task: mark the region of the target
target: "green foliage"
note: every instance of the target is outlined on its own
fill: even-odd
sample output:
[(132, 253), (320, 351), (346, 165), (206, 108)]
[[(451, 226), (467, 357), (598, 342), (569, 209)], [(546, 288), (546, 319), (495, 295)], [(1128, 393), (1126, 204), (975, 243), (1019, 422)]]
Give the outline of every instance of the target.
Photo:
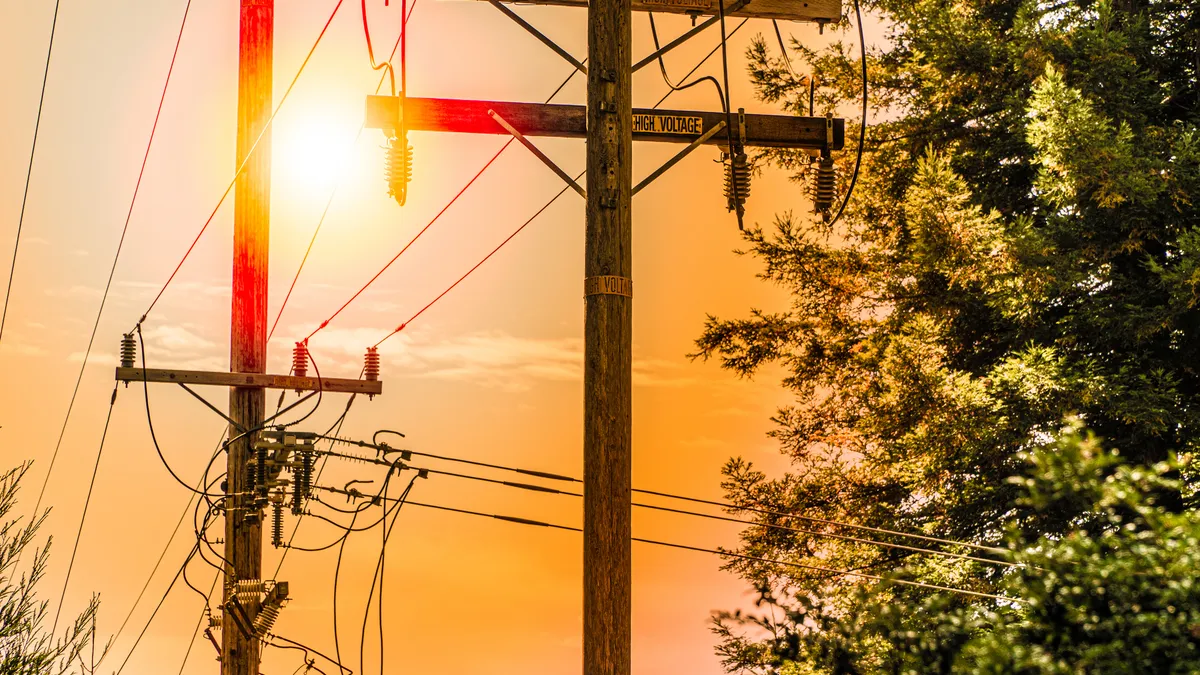
[(44, 577), (49, 554), (49, 544), (34, 551), (27, 572), (19, 572), (21, 555), (35, 544), (37, 532), (46, 517), (44, 513), (23, 524), (12, 512), (16, 505), (19, 484), (31, 465), (27, 464), (0, 474), (0, 675), (60, 675), (64, 673), (85, 671), (82, 659), (83, 651), (90, 643), (93, 622), (99, 602), (94, 597), (83, 612), (57, 638), (45, 630), (48, 602), (37, 600), (36, 587)]
[[(865, 7), (887, 27), (887, 41), (873, 48), (867, 63), (877, 121), (869, 130), (859, 184), (843, 219), (833, 226), (782, 213), (770, 227), (747, 228), (745, 253), (763, 262), (762, 278), (790, 291), (791, 305), (778, 311), (752, 309), (747, 318), (709, 318), (695, 354), (749, 378), (770, 362), (784, 366), (794, 402), (778, 411), (772, 433), (794, 465), (787, 475), (769, 478), (738, 457), (726, 465), (724, 487), (734, 504), (998, 546), (1012, 527), (1027, 537), (1067, 541), (1088, 523), (1089, 498), (1036, 504), (1006, 478), (1022, 471), (1024, 454), (1046, 443), (1074, 415), (1136, 465), (1156, 466), (1176, 452), (1194, 458), (1200, 438), (1200, 226), (1194, 196), (1200, 189), (1200, 64), (1195, 57), (1200, 5), (1167, 0), (871, 0)], [(879, 546), (753, 527), (744, 531), (740, 552), (830, 567), (888, 572), (903, 566), (912, 578), (990, 593), (1008, 579), (990, 566), (943, 560)], [(793, 43), (793, 51), (819, 81), (818, 108), (831, 111), (852, 109), (859, 93), (857, 45), (838, 42), (821, 51)], [(817, 593), (848, 613), (864, 584), (791, 572), (741, 559), (727, 566), (772, 598)], [(807, 107), (808, 90), (760, 38), (749, 50), (749, 73), (761, 98), (795, 112)], [(1171, 513), (1196, 500), (1196, 461), (1155, 499)], [(761, 157), (807, 179), (807, 156), (789, 150), (769, 150)], [(898, 612), (910, 612), (928, 593), (890, 587)], [(726, 648), (751, 652), (766, 643), (725, 634)], [(849, 148), (838, 163), (848, 170), (856, 148)], [(980, 602), (969, 601), (962, 611), (983, 612)], [(858, 138), (851, 120), (846, 138)]]
[[(770, 603), (788, 617), (785, 622), (728, 614), (718, 618), (718, 631), (729, 638), (725, 645), (742, 644), (741, 650), (726, 650), (727, 664), (741, 668), (764, 668), (781, 672), (1022, 674), (1129, 673), (1192, 673), (1200, 671), (1200, 586), (1193, 573), (1200, 561), (1200, 514), (1163, 507), (1157, 496), (1178, 491), (1180, 463), (1173, 459), (1148, 468), (1122, 465), (1115, 452), (1103, 452), (1096, 439), (1073, 428), (1058, 441), (1030, 452), (1025, 474), (1010, 480), (1018, 489), (1017, 502), (1035, 510), (1072, 509), (1084, 514), (1078, 528), (1063, 538), (1031, 537), (1013, 527), (1004, 538), (1012, 553), (1007, 559), (1023, 566), (1005, 573), (995, 589), (1012, 602), (969, 603), (951, 594), (936, 594), (897, 604), (894, 587), (855, 591), (842, 608), (806, 596), (784, 602), (770, 597)], [(771, 635), (767, 640), (752, 641), (732, 630), (752, 626)]]

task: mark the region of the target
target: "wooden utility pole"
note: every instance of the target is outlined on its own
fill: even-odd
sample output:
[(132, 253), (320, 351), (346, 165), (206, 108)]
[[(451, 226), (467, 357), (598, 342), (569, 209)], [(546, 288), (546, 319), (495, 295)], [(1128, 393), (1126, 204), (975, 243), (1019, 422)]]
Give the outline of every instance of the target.
[[(230, 372), (265, 373), (266, 362), (267, 299), (271, 155), (270, 132), (263, 133), (270, 116), (272, 103), (273, 21), (274, 0), (241, 0), (239, 53), (237, 159), (239, 165), (254, 147), (254, 151), (237, 180), (235, 189)], [(230, 444), (227, 451), (227, 493), (225, 519), (226, 582), (222, 637), (222, 675), (259, 675), (260, 651), (257, 637), (238, 629), (238, 619), (231, 615), (229, 603), (233, 581), (261, 579), (262, 527), (245, 469), (251, 456), (252, 433)], [(257, 428), (264, 418), (265, 392), (263, 388), (234, 387), (230, 389), (230, 418), (245, 429)], [(239, 435), (237, 428), (230, 426), (231, 438)]]
[(631, 666), (631, 521), (632, 219), (631, 215), (632, 175), (631, 0), (590, 0), (588, 7), (588, 53), (586, 180), (584, 431), (584, 608), (583, 675), (629, 675)]

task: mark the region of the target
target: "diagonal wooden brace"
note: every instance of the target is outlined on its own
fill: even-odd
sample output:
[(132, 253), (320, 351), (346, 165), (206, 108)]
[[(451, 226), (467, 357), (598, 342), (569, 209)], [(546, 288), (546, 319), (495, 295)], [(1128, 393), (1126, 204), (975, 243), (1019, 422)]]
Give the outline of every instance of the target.
[(687, 146), (657, 169), (637, 184), (632, 190), (632, 194), (635, 195), (652, 182), (701, 145), (705, 143), (715, 135), (724, 129), (726, 124), (723, 120), (714, 126)]
[(586, 199), (586, 192), (573, 178), (559, 167), (547, 156), (536, 147), (523, 135), (493, 110), (488, 109), (488, 114), (509, 133), (529, 150), (582, 197)]

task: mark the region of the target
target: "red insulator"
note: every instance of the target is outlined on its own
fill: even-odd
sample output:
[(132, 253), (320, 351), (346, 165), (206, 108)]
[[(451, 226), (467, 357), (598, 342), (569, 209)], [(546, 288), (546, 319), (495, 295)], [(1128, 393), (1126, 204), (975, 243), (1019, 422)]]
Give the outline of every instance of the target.
[(293, 351), (293, 374), (298, 377), (306, 377), (307, 372), (308, 352), (306, 343), (302, 342), (296, 342)]
[(380, 358), (376, 347), (368, 347), (365, 357), (364, 370), (364, 379), (368, 381), (378, 381), (380, 373)]

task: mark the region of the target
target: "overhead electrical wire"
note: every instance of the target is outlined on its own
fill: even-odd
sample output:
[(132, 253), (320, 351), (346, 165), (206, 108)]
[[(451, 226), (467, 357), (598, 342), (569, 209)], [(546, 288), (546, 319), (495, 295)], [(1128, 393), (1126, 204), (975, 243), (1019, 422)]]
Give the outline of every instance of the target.
[[(926, 583), (899, 578), (890, 578), (861, 572), (854, 570), (843, 570), (782, 560), (776, 560), (726, 551), (639, 537), (630, 537), (631, 541), (653, 545), (693, 551), (786, 567), (827, 573), (836, 576), (849, 576), (882, 582), (915, 587), (976, 597), (1023, 604), (1029, 602), (1023, 599), (935, 584)], [(488, 518), (518, 524), (583, 533), (583, 528), (552, 523), (519, 517), (485, 513), (471, 510), (419, 502), (409, 500), (405, 503), (415, 506)]]
[[(553, 197), (476, 264), (402, 324), (379, 340), (373, 347), (377, 347), (394, 335), (405, 329), (407, 325), (423, 314), (475, 271), (516, 236), (554, 203), (561, 196), (571, 189), (571, 185), (565, 186)], [(583, 171), (575, 177), (576, 183), (583, 175)]]
[[(686, 80), (690, 77), (719, 50), (721, 49), (722, 45), (727, 39), (731, 38), (747, 23), (748, 19), (743, 18), (741, 22), (716, 46), (681, 79), (681, 82)], [(676, 89), (669, 89), (659, 100), (653, 107), (656, 108), (662, 104), (671, 94), (675, 93)]]
[[(474, 266), (426, 305), (419, 310), (407, 320), (403, 322), (395, 329), (380, 339), (374, 346), (377, 347), (390, 338), (404, 330), (408, 325), (440, 300), (508, 243), (535, 219), (547, 209), (572, 186), (568, 185), (550, 199), (528, 219), (523, 223), (511, 234)], [(737, 29), (744, 25), (746, 20), (744, 20), (732, 31), (726, 36), (724, 36), (724, 28), (722, 42), (697, 64), (682, 80), (686, 80), (693, 73), (719, 49), (722, 49), (727, 39), (736, 33)], [(670, 89), (653, 107), (652, 109), (658, 108), (675, 89)], [(339, 312), (360, 293), (367, 287), (365, 286), (338, 311)], [(327, 320), (313, 332), (314, 334), (330, 322)], [(584, 174), (582, 172), (575, 177), (576, 183)], [(367, 285), (369, 286), (375, 279), (373, 278)], [(511, 138), (504, 147), (511, 143)], [(333, 315), (336, 316), (337, 312)]]
[(61, 615), (66, 593), (84, 528), (98, 472), (117, 395), (118, 387), (114, 385), (93, 468), (83, 506), (77, 531), (54, 618), (51, 633), (56, 635), (58, 621)]
[[(176, 39), (171, 59), (163, 85), (152, 126), (124, 223), (100, 302), (80, 368), (54, 450), (34, 508), (34, 513), (38, 512), (57, 459), (89, 359), (100, 322), (106, 303), (140, 189), (173, 73), (190, 10), (191, 0), (187, 0)], [(0, 322), (0, 332), (2, 332), (2, 322)], [(56, 17), (58, 5), (56, 1)]]
[[(336, 666), (348, 675), (353, 675), (353, 671), (343, 665), (337, 660), (333, 659), (319, 651), (311, 647), (277, 634), (269, 633), (267, 638), (282, 640), (303, 650), (309, 652), (316, 654), (332, 664)], [(270, 645), (279, 648), (284, 648), (279, 645)]]
[[(372, 277), (357, 291), (326, 319), (304, 338), (305, 343), (327, 326), (377, 280), (428, 230), (446, 213), (449, 209), (492, 165), (500, 156), (516, 140), (510, 137), (494, 154), (433, 217), (427, 224), (412, 237), (396, 255), (392, 258)], [(574, 69), (545, 101), (549, 103), (570, 81), (578, 71)]]
[(12, 258), (3, 307), (3, 311), (0, 315), (0, 339), (2, 339), (15, 271), (28, 196), (41, 121), (55, 36), (60, 5), (60, 0), (56, 0), (53, 15), (39, 99), (31, 148), (17, 229), (15, 236)]
[[(919, 540), (946, 545), (967, 547), (976, 550), (1007, 556), (1015, 551), (1008, 549), (889, 529), (862, 525), (829, 519), (693, 497), (661, 491), (636, 488), (630, 490), (635, 493), (708, 505), (724, 509), (745, 511), (827, 525)], [(523, 468), (487, 463), (444, 455), (440, 455), (393, 447), (389, 445), (323, 435), (318, 437), (341, 443), (379, 450), (385, 453), (400, 452), (446, 461), (477, 466), (565, 482), (582, 483), (580, 478)], [(399, 433), (388, 430), (381, 430), (375, 433), (375, 438), (384, 433)], [(748, 524), (768, 526), (754, 521), (741, 521)], [(692, 515), (708, 516), (706, 514), (687, 512)], [(379, 461), (355, 458), (361, 461)], [(958, 557), (957, 553), (950, 557)], [(882, 544), (886, 542), (871, 542)]]
[[(1010, 567), (1026, 567), (1019, 563), (940, 550), (882, 541), (834, 533), (811, 530), (772, 523), (760, 522), (719, 515), (636, 502), (630, 502), (633, 507), (716, 520), (822, 538), (836, 539), (856, 543), (970, 561)], [(409, 465), (404, 465), (406, 469), (425, 471), (431, 474), (494, 484), (530, 491), (574, 497), (584, 497), (581, 493), (555, 489), (544, 486), (500, 480)], [(325, 454), (330, 457), (387, 465), (392, 463), (329, 452)], [(722, 508), (735, 508), (727, 504)], [(802, 517), (792, 515), (786, 517), (797, 518)]]
[(649, 12), (649, 23), (657, 60), (662, 78), (672, 92), (682, 91), (705, 82), (711, 82), (716, 89), (723, 111), (727, 108), (728, 103), (723, 89), (720, 83), (712, 76), (701, 77), (689, 83), (685, 83), (686, 77), (677, 85), (672, 83), (668, 75), (663, 57), (661, 53), (661, 47), (657, 33), (655, 20), (653, 12)]
[[(390, 79), (390, 88), (392, 96), (396, 96), (395, 72), (391, 62), (391, 57), (380, 64), (376, 62), (372, 44), (370, 29), (368, 23), (368, 16), (366, 4), (366, 0), (361, 0), (361, 11), (364, 34), (371, 66), (373, 70), (385, 70), (384, 76)], [(404, 28), (402, 27), (398, 42), (403, 39)], [(406, 24), (407, 20), (402, 23)]]
[[(292, 294), (301, 273), (311, 252), (316, 239), (328, 214), (341, 183), (340, 177), (338, 182), (331, 191), (319, 220), (296, 272), (294, 276), (268, 333), (268, 341), (272, 338), (276, 328)], [(397, 39), (391, 51), (388, 61), (393, 59), (403, 38), (403, 31), (416, 8), (418, 2), (414, 1), (411, 8), (405, 16), (401, 34)], [(375, 90), (375, 94), (379, 94), (387, 77), (386, 72), (380, 79)], [(355, 146), (365, 130), (365, 123), (360, 126), (354, 141)], [(393, 82), (393, 96), (395, 94)]]
[(861, 63), (862, 97), (862, 106), (859, 143), (857, 148), (855, 164), (847, 192), (836, 214), (829, 222), (829, 227), (837, 222), (842, 215), (853, 193), (859, 173), (863, 156), (868, 118), (868, 86), (865, 39), (861, 10), (859, 0), (854, 0), (854, 5), (856, 16), (860, 47)]
[(136, 324), (141, 326), (178, 273), (190, 255), (228, 196), (236, 184), (238, 178), (242, 173), (282, 107), (285, 103), (344, 2), (344, 0), (338, 0), (329, 17), (323, 26), (312, 46), (307, 53), (299, 68), (244, 157), (242, 158), (234, 175), (212, 211), (179, 262)]
[(141, 642), (142, 639), (155, 618), (186, 567), (193, 557), (198, 551), (200, 546), (199, 542), (193, 547), (187, 556), (158, 602), (155, 607), (126, 656), (121, 665), (116, 671), (116, 675), (120, 675)]

